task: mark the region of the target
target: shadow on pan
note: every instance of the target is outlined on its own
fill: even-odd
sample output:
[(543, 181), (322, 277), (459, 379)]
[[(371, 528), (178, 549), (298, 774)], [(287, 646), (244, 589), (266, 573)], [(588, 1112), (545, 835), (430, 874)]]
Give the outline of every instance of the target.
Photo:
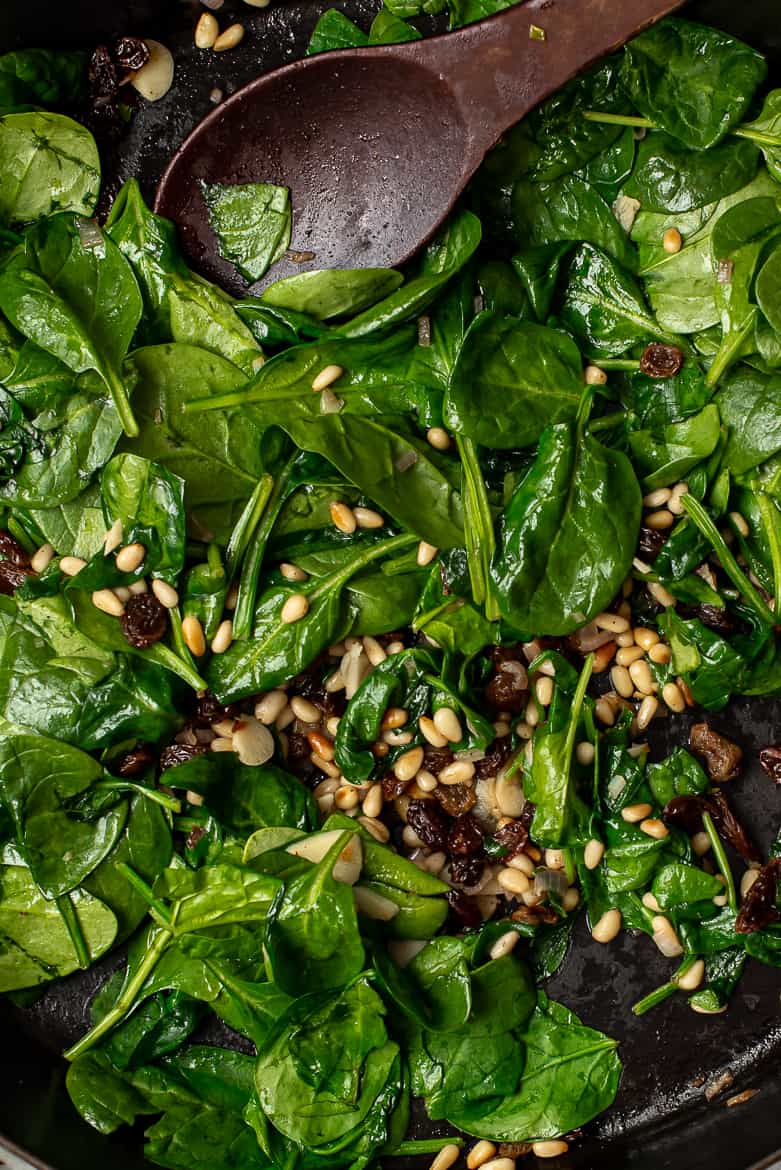
[[(781, 979), (778, 970), (752, 964), (726, 1016), (705, 1017), (691, 1012), (682, 997), (670, 999), (639, 1021), (631, 1017), (630, 1004), (669, 977), (669, 966), (648, 939), (633, 940), (624, 933), (609, 949), (591, 945), (581, 922), (566, 964), (547, 989), (591, 1024), (620, 1039), (625, 1072), (616, 1106), (592, 1125), (568, 1155), (550, 1164), (561, 1170), (781, 1170), (781, 1098), (778, 1067), (781, 1054)], [(175, 85), (164, 100), (138, 113), (127, 136), (105, 167), (109, 197), (128, 175), (138, 175), (148, 198), (172, 152), (211, 107), (210, 92), (217, 87), (227, 94), (260, 73), (303, 55), (314, 22), (326, 4), (317, 0), (296, 0), (259, 11), (229, 0), (220, 16), (243, 20), (250, 33), (234, 52), (210, 57), (207, 70), (191, 39), (198, 3), (145, 0), (107, 4), (102, 0), (70, 0), (66, 6), (46, 0), (8, 0), (0, 6), (0, 50), (31, 44), (84, 47), (121, 33), (154, 35), (173, 48), (178, 64)], [(67, 1099), (60, 1050), (86, 1029), (86, 1003), (118, 960), (115, 956), (100, 968), (61, 982), (27, 1012), (0, 1002), (0, 1135), (0, 1165), (5, 1141), (9, 1163), (16, 1154), (50, 1170), (142, 1170), (141, 1135), (126, 1130), (105, 1139), (80, 1120)], [(753, 0), (738, 7), (733, 0), (699, 0), (686, 13), (737, 33), (769, 56), (776, 79), (781, 78), (781, 27), (776, 0)], [(781, 703), (739, 700), (710, 721), (740, 743), (755, 762), (758, 749), (781, 738)], [(781, 793), (755, 765), (732, 787), (738, 808), (766, 849), (781, 817)], [(686, 739), (686, 717), (670, 719), (651, 744), (660, 755)], [(369, 0), (347, 0), (339, 6), (365, 26), (376, 5)], [(415, 1116), (412, 1137), (446, 1133), (446, 1126)], [(726, 1074), (733, 1079), (709, 1102), (705, 1090)], [(746, 1102), (730, 1108), (726, 1101), (746, 1089), (760, 1090)], [(393, 1170), (418, 1170), (412, 1159), (392, 1159)]]

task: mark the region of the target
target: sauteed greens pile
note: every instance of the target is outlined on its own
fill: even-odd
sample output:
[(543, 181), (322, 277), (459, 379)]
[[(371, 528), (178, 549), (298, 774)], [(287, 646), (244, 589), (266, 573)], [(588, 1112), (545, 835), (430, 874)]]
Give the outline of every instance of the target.
[[(730, 806), (742, 752), (707, 723), (734, 696), (781, 695), (777, 615), (781, 609), (781, 92), (766, 92), (764, 58), (725, 33), (670, 18), (545, 102), (495, 148), (443, 230), (405, 271), (311, 269), (235, 300), (186, 266), (173, 225), (152, 213), (131, 178), (99, 225), (100, 158), (92, 132), (75, 119), (86, 95), (86, 56), (30, 50), (0, 57), (0, 990), (31, 1006), (48, 984), (126, 948), (88, 1007), (88, 1026), (69, 1051), (68, 1091), (81, 1115), (104, 1134), (147, 1117), (146, 1157), (167, 1168), (357, 1170), (395, 1153), (436, 1152), (448, 1139), (405, 1143), (412, 1094), (463, 1133), (542, 1153), (612, 1104), (621, 1072), (615, 1043), (548, 997), (542, 985), (564, 963), (575, 921), (586, 911), (577, 946), (608, 945), (624, 928), (639, 948), (674, 961), (661, 987), (646, 986), (636, 1010), (723, 1012), (749, 958), (781, 966), (781, 839), (764, 855)], [(252, 282), (297, 244), (288, 191), (266, 184), (203, 188), (222, 253)], [(406, 21), (433, 6), (392, 0), (372, 24), (372, 42), (419, 36)], [(317, 23), (311, 52), (368, 40), (334, 10)], [(660, 760), (647, 750), (648, 728), (673, 718), (683, 737), (691, 740)], [(767, 745), (761, 763), (780, 782), (781, 746)], [(469, 4), (450, 7), (454, 25), (485, 15)]]

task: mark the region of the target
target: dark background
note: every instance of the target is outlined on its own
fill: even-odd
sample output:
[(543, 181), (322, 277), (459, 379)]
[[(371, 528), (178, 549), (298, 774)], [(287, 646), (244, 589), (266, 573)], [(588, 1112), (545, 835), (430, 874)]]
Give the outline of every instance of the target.
[[(670, 965), (647, 938), (633, 939), (625, 932), (608, 948), (592, 943), (581, 921), (569, 958), (545, 990), (581, 1015), (585, 1022), (620, 1039), (625, 1071), (616, 1106), (590, 1126), (585, 1136), (565, 1157), (546, 1164), (555, 1170), (746, 1170), (781, 1147), (781, 1078), (777, 1067), (781, 1048), (781, 971), (752, 963), (726, 1015), (708, 1017), (692, 1013), (682, 995), (671, 999), (638, 1021), (631, 1016), (630, 1005), (669, 977)], [(118, 154), (106, 160), (106, 186), (112, 194), (129, 174), (139, 175), (148, 198), (173, 150), (212, 107), (209, 96), (215, 86), (228, 94), (260, 73), (302, 56), (324, 0), (273, 0), (270, 8), (260, 10), (229, 0), (218, 14), (221, 26), (239, 18), (248, 32), (238, 49), (218, 55), (195, 51), (191, 33), (201, 8), (195, 0), (0, 0), (0, 51), (23, 45), (86, 47), (121, 33), (155, 37), (170, 46), (178, 63), (173, 89), (160, 102), (139, 110)], [(0, 1133), (39, 1163), (63, 1170), (142, 1170), (141, 1134), (126, 1130), (104, 1139), (80, 1120), (66, 1096), (60, 1050), (86, 1028), (86, 1002), (117, 958), (98, 969), (61, 982), (26, 1013), (0, 1002)], [(757, 749), (781, 739), (781, 708), (776, 700), (739, 701), (708, 721), (743, 745), (751, 765), (729, 793), (764, 848), (781, 820), (781, 793), (756, 765)], [(781, 81), (781, 14), (778, 0), (700, 0), (685, 13), (736, 33), (767, 54), (778, 85)], [(672, 718), (654, 735), (655, 755), (685, 740), (688, 717)], [(366, 29), (379, 2), (346, 0), (338, 6)], [(710, 1103), (703, 1089), (727, 1071), (735, 1080)], [(747, 1087), (761, 1090), (748, 1103), (729, 1109), (725, 1100)], [(417, 1118), (416, 1137), (446, 1131)], [(387, 1159), (388, 1170), (406, 1170), (411, 1160)]]

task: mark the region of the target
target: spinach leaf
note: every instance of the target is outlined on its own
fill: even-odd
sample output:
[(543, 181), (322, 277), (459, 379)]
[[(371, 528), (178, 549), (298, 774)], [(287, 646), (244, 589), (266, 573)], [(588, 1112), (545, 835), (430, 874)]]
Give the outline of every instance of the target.
[(755, 289), (757, 303), (766, 317), (767, 321), (776, 334), (781, 334), (781, 246), (776, 245), (764, 261), (757, 274)]
[(677, 862), (666, 865), (657, 872), (653, 882), (652, 891), (662, 910), (677, 910), (699, 902), (709, 902), (723, 891), (723, 885), (716, 877), (695, 866)]
[[(627, 572), (633, 556), (639, 524), (641, 494), (635, 474), (625, 454), (603, 447), (594, 437), (583, 433), (583, 421), (576, 425), (560, 423), (546, 429), (541, 436), (537, 454), (502, 515), (499, 547), (492, 573), (502, 616), (517, 629), (555, 634), (568, 633), (580, 627), (609, 603)], [(623, 501), (620, 510), (613, 505), (616, 499)]]
[(402, 890), (379, 881), (363, 882), (356, 889), (364, 889), (396, 905), (399, 910), (388, 922), (384, 923), (384, 933), (388, 938), (430, 940), (442, 928), (448, 915), (448, 903), (444, 898), (419, 895)]
[(396, 967), (381, 944), (375, 950), (375, 967), (384, 989), (402, 1010), (420, 1025), (433, 1031), (448, 1032), (464, 1027), (470, 1015), (472, 1004), (471, 979), (466, 961), (464, 944), (459, 938), (443, 936), (428, 943), (403, 970)]
[(28, 223), (60, 211), (89, 216), (94, 210), (100, 186), (100, 162), (95, 141), (87, 129), (64, 115), (39, 111), (0, 115), (0, 221), (10, 225)]
[(41, 543), (48, 542), (62, 555), (73, 555), (89, 560), (102, 546), (105, 536), (105, 525), (98, 486), (93, 484), (67, 504), (24, 511), (17, 506), (14, 510), (29, 522), (36, 533), (40, 535)]
[(361, 874), (363, 879), (376, 882), (404, 892), (425, 896), (446, 894), (449, 888), (446, 883), (426, 871), (422, 870), (411, 861), (388, 846), (378, 843), (365, 828), (345, 814), (332, 813), (322, 825), (323, 831), (335, 829), (358, 831), (361, 839), (363, 858)]
[(781, 449), (781, 375), (767, 375), (741, 365), (725, 379), (715, 399), (729, 436), (724, 454), (724, 464), (734, 475), (741, 475), (760, 465)]
[(648, 782), (656, 802), (663, 807), (676, 796), (701, 794), (708, 791), (709, 782), (701, 766), (695, 758), (682, 747), (676, 747), (670, 755), (663, 760), (649, 765), (647, 771)]
[(421, 39), (421, 34), (412, 26), (390, 11), (387, 7), (383, 6), (375, 16), (370, 27), (369, 36), (369, 44), (398, 44)]
[(100, 247), (86, 247), (79, 233), (76, 216), (60, 215), (42, 220), (26, 233), (25, 250), (15, 255), (0, 273), (0, 307), (15, 327), (78, 374), (93, 369), (108, 389), (126, 434), (137, 434), (137, 425), (130, 406), (128, 387), (122, 374), (122, 364), (141, 315), (141, 297), (130, 266), (112, 241), (102, 233)]
[[(104, 469), (101, 481), (104, 512), (108, 528), (118, 519), (122, 524), (124, 544), (140, 542), (147, 551), (142, 564), (143, 573), (150, 573), (173, 585), (184, 567), (185, 547), (184, 482), (164, 467), (138, 455), (127, 453), (115, 456)], [(73, 582), (78, 589), (79, 574)]]
[(537, 321), (543, 323), (549, 316), (557, 284), (561, 263), (573, 245), (570, 241), (526, 248), (512, 257), (512, 265), (525, 290)]
[[(44, 896), (29, 870), (22, 865), (0, 865), (0, 991), (6, 992), (38, 985), (55, 978), (70, 974), (80, 966), (80, 961), (56, 902)], [(77, 887), (70, 895), (80, 928), (87, 945), (90, 958), (95, 961), (113, 945), (117, 932), (117, 920), (107, 905)]]
[(576, 415), (582, 392), (582, 365), (577, 347), (566, 335), (545, 327), (485, 313), (477, 317), (467, 332), (451, 377), (444, 408), (445, 421), (449, 428), (485, 446), (516, 449), (534, 444), (546, 426), (571, 419)]
[(608, 255), (588, 245), (583, 245), (575, 253), (570, 263), (561, 311), (562, 323), (586, 343), (589, 352), (598, 358), (619, 356), (638, 343), (647, 343), (650, 337), (671, 340), (661, 329), (646, 306), (640, 286), (635, 279), (616, 265)]
[(611, 209), (596, 189), (576, 175), (568, 175), (552, 182), (539, 184), (520, 179), (515, 185), (512, 194), (512, 211), (515, 228), (515, 240), (524, 247), (550, 245), (565, 241), (584, 242), (602, 250), (628, 269), (636, 267), (636, 254), (626, 233), (619, 224)]
[(86, 53), (74, 51), (54, 51), (43, 49), (24, 49), (3, 54), (0, 58), (0, 108), (31, 104), (53, 107), (76, 104), (86, 96), (87, 68)]
[(694, 467), (708, 458), (716, 448), (721, 436), (721, 423), (718, 406), (709, 403), (699, 413), (679, 422), (671, 423), (655, 434), (652, 430), (629, 431), (629, 443), (635, 466), (642, 477), (641, 486), (647, 492), (682, 481)]
[(708, 404), (712, 392), (698, 363), (693, 360), (687, 360), (678, 375), (666, 378), (653, 378), (638, 371), (627, 374), (620, 394), (623, 404), (636, 415), (641, 426), (658, 432), (666, 426), (698, 413)]
[(775, 179), (781, 181), (781, 90), (773, 89), (765, 97), (761, 112), (755, 120), (742, 123), (739, 132), (755, 142), (763, 150), (767, 167)]
[(264, 183), (226, 185), (201, 182), (200, 187), (208, 212), (210, 225), (218, 240), (220, 256), (235, 264), (241, 274), (249, 281), (258, 281), (273, 264), (283, 256), (290, 244), (292, 216), (289, 189)]
[(742, 117), (767, 72), (767, 66), (760, 54), (730, 35), (696, 23), (675, 18), (668, 18), (641, 34), (626, 46), (621, 80), (633, 103), (643, 114), (691, 149), (704, 150), (717, 144)]
[(260, 298), (261, 304), (307, 314), (319, 322), (356, 313), (394, 292), (403, 282), (402, 274), (393, 269), (381, 268), (333, 269), (313, 270), (279, 280), (265, 289)]
[(746, 140), (731, 140), (706, 150), (694, 152), (667, 134), (652, 131), (640, 142), (633, 174), (624, 187), (624, 194), (639, 199), (645, 212), (685, 213), (712, 204), (746, 186), (756, 175), (760, 156), (758, 148)]
[(527, 1053), (520, 1089), (508, 1095), (487, 1112), (474, 1109), (451, 1110), (448, 1119), (459, 1128), (475, 1136), (508, 1141), (553, 1138), (583, 1124), (609, 1106), (615, 1098), (622, 1066), (616, 1052), (617, 1042), (597, 1031), (586, 1027), (567, 1009), (540, 992), (536, 1009), (521, 1037)]
[(368, 37), (357, 25), (338, 9), (330, 8), (320, 15), (312, 32), (307, 51), (307, 56), (331, 50), (366, 46), (369, 42)]

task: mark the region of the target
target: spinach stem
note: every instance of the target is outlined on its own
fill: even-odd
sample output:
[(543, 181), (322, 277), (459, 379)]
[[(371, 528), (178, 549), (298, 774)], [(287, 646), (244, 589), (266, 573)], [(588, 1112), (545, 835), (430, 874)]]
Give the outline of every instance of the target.
[(391, 552), (418, 543), (420, 538), (411, 533), (404, 533), (369, 546), (364, 552), (358, 554), (349, 565), (321, 579), (308, 595), (310, 600), (316, 600), (322, 595), (327, 593), (332, 589), (341, 587), (357, 573), (370, 564)]
[(37, 551), (37, 545), (27, 534), (15, 517), (9, 516), (6, 523), (6, 527), (9, 532), (30, 557)]
[(454, 1145), (462, 1149), (465, 1143), (463, 1138), (452, 1136), (445, 1136), (440, 1138), (402, 1141), (394, 1150), (388, 1152), (387, 1156), (397, 1157), (436, 1154), (447, 1145)]
[(91, 957), (88, 945), (84, 936), (80, 921), (69, 892), (56, 898), (57, 908), (65, 924), (72, 943), (81, 969), (85, 970), (91, 965)]
[(425, 612), (414, 619), (411, 628), (417, 633), (433, 620), (442, 615), (452, 613), (463, 607), (466, 599), (460, 598), (453, 599), (448, 599), (443, 603)]
[(603, 370), (625, 371), (634, 372), (640, 370), (640, 361), (635, 359), (615, 358), (599, 358), (593, 363)]
[(175, 798), (168, 795), (156, 789), (149, 788), (141, 784), (119, 780), (108, 780), (96, 783), (93, 789), (106, 791), (129, 792), (134, 792), (170, 811), (177, 814), (181, 812), (181, 802)]
[(777, 147), (781, 147), (781, 136), (768, 134), (763, 132), (754, 130), (746, 126), (739, 126), (730, 131), (733, 135), (750, 140), (762, 146)]
[(198, 673), (189, 650), (185, 643), (182, 631), (182, 622), (180, 610), (177, 606), (169, 610), (172, 634), (175, 651), (161, 643), (157, 643), (157, 653), (165, 660), (164, 664), (198, 692), (207, 690), (207, 683)]
[(781, 516), (771, 498), (765, 493), (761, 491), (756, 491), (755, 496), (770, 550), (773, 574), (774, 612), (777, 619), (781, 612)]
[(233, 620), (233, 635), (236, 640), (246, 639), (250, 636), (255, 609), (258, 585), (268, 538), (284, 501), (294, 465), (299, 455), (297, 450), (287, 460), (277, 477), (270, 477), (271, 483), (267, 493), (264, 485), (257, 498), (264, 500), (252, 527), (248, 532), (243, 564), (239, 579), (237, 602)]
[(726, 574), (756, 612), (763, 622), (773, 627), (777, 619), (773, 612), (741, 569), (714, 522), (701, 502), (689, 493), (681, 497), (682, 504), (696, 526), (702, 534), (712, 545)]
[(631, 127), (654, 129), (656, 125), (649, 119), (644, 117), (615, 114), (591, 110), (583, 111), (583, 117), (587, 120), (592, 122)]
[(126, 387), (119, 376), (113, 370), (107, 370), (104, 375), (116, 410), (122, 425), (125, 435), (133, 439), (139, 435), (139, 426), (131, 407)]
[(703, 811), (702, 818), (704, 827), (710, 841), (713, 854), (719, 869), (725, 880), (725, 886), (728, 898), (728, 903), (733, 912), (737, 912), (738, 906), (736, 890), (732, 873), (723, 844), (716, 830), (710, 813)]
[(611, 429), (616, 426), (622, 424), (628, 417), (627, 411), (619, 410), (607, 414), (589, 422), (588, 428), (589, 434)]
[(484, 479), (480, 469), (476, 446), (471, 439), (458, 435), (456, 439), (465, 477), (465, 537), (469, 562), (470, 579), (474, 600), (479, 605), (484, 604), (486, 617), (490, 621), (498, 621), (500, 617), (498, 605), (492, 588), (490, 567), (495, 549), (495, 538), (494, 525)]
[(132, 1007), (136, 997), (168, 946), (172, 936), (170, 930), (162, 929), (146, 952), (143, 959), (131, 980), (127, 983), (115, 1004), (98, 1023), (63, 1054), (66, 1060), (72, 1061), (91, 1048), (124, 1019)]
[(151, 886), (125, 862), (117, 862), (115, 868), (128, 882), (133, 888), (147, 903), (156, 921), (166, 930), (170, 930), (172, 926), (172, 919), (169, 911), (164, 902), (155, 896)]
[(274, 478), (268, 473), (261, 476), (232, 531), (226, 551), (226, 567), (228, 578), (232, 578), (245, 552), (253, 533), (260, 521), (273, 490)]
[(685, 958), (671, 980), (657, 988), (635, 1004), (631, 1010), (635, 1016), (642, 1016), (679, 990), (679, 979), (691, 969), (697, 960), (697, 955), (692, 955)]

